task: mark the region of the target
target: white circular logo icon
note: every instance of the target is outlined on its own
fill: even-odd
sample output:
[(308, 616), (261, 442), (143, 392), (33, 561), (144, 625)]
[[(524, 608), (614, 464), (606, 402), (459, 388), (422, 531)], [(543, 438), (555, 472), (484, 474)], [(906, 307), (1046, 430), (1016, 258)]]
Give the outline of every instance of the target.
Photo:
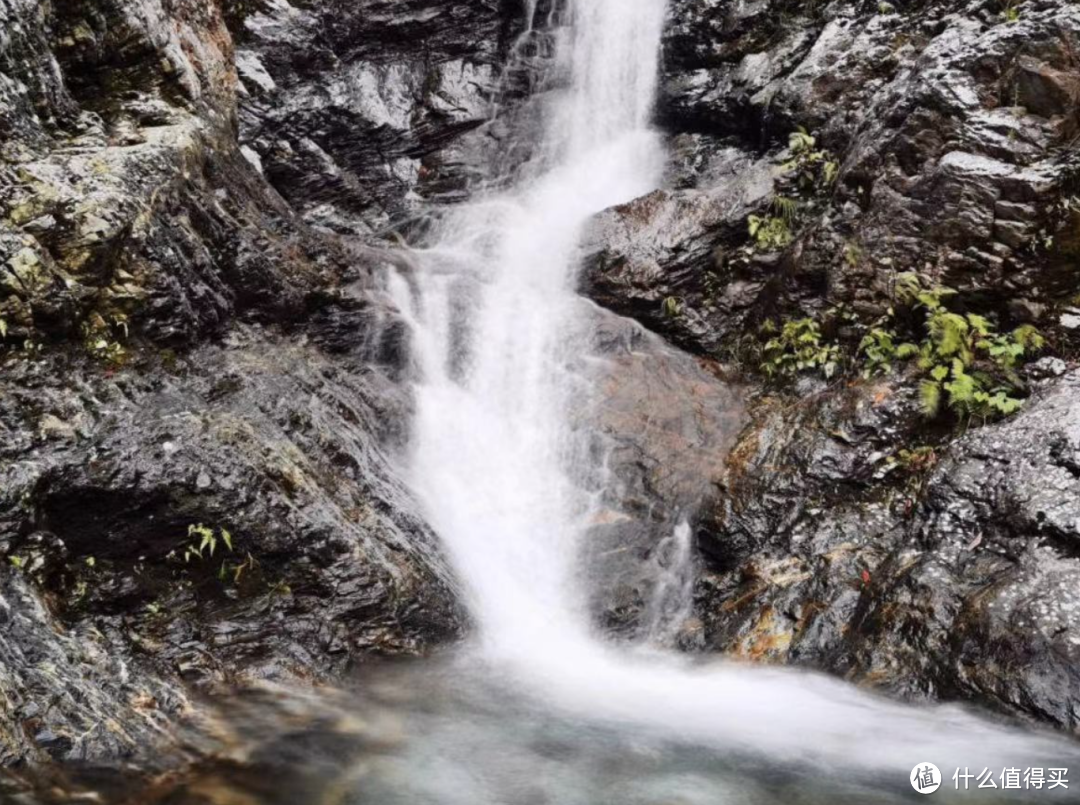
[(926, 762), (920, 762), (912, 770), (909, 779), (914, 790), (922, 794), (930, 794), (938, 790), (942, 782), (941, 774), (937, 766), (932, 763)]

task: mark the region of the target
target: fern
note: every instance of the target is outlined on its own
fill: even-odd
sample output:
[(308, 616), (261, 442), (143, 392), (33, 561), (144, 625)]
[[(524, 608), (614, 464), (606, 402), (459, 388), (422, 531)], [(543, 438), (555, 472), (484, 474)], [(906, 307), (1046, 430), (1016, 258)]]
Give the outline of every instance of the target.
[(672, 296), (664, 298), (662, 305), (662, 313), (667, 318), (676, 318), (682, 314), (682, 302), (676, 297)]
[(751, 215), (748, 219), (748, 231), (751, 237), (755, 239), (756, 247), (762, 251), (778, 251), (790, 244), (794, 237), (787, 220), (782, 216), (774, 216), (762, 217)]
[[(860, 345), (860, 350), (865, 357), (866, 374), (890, 371), (894, 362), (915, 359), (922, 377), (919, 389), (920, 407), (928, 417), (937, 417), (945, 406), (960, 416), (988, 418), (1012, 414), (1023, 405), (1023, 399), (1017, 396), (1024, 384), (1015, 369), (1045, 345), (1045, 339), (1034, 326), (1024, 325), (1008, 333), (999, 333), (990, 317), (970, 312), (962, 315), (950, 309), (950, 300), (957, 295), (955, 290), (940, 286), (926, 288), (913, 272), (898, 275), (895, 286), (898, 299), (915, 310), (923, 310), (922, 342), (896, 345), (897, 335), (887, 328), (887, 319), (881, 320), (867, 332)], [(890, 317), (896, 316), (890, 308)]]
[(979, 389), (979, 385), (975, 377), (967, 373), (965, 363), (958, 358), (953, 361), (951, 372), (952, 380), (943, 383), (943, 387), (948, 393), (948, 403), (951, 408), (958, 411), (971, 411), (976, 401), (976, 393)]
[(767, 321), (760, 331), (764, 335), (776, 334), (766, 342), (762, 350), (763, 361), (760, 368), (770, 378), (790, 378), (804, 371), (819, 371), (828, 380), (835, 375), (840, 363), (840, 350), (837, 344), (826, 342), (817, 322), (809, 318), (785, 322), (779, 330), (771, 321)]
[(805, 127), (799, 126), (796, 131), (789, 134), (789, 148), (795, 155), (812, 151), (816, 143), (816, 139), (806, 131)]
[(783, 196), (778, 195), (773, 200), (773, 206), (778, 216), (784, 220), (789, 225), (795, 220), (799, 210), (799, 206), (796, 200)]
[(865, 357), (865, 367), (862, 375), (867, 378), (875, 374), (887, 374), (892, 371), (894, 361), (907, 360), (919, 354), (919, 347), (912, 343), (895, 344), (896, 334), (884, 328), (884, 322), (880, 322), (867, 332), (861, 341), (858, 349)]
[(895, 357), (900, 360), (906, 360), (914, 357), (919, 354), (919, 348), (916, 344), (910, 343), (902, 343), (896, 347)]
[(924, 414), (930, 418), (936, 417), (940, 413), (941, 405), (941, 383), (930, 380), (924, 380), (920, 383), (919, 390), (919, 394), (920, 406)]
[(970, 328), (966, 319), (958, 315), (942, 309), (936, 309), (928, 319), (928, 329), (931, 338), (939, 355), (949, 357), (959, 354), (966, 355), (968, 351), (967, 346), (967, 338)]

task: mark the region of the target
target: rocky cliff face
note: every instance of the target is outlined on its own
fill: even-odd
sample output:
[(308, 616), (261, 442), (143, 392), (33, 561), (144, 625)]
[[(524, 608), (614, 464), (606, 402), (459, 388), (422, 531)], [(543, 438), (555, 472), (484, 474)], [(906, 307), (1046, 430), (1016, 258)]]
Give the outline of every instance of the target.
[[(510, 0), (245, 2), (0, 0), (0, 766), (48, 758), (114, 760), (153, 746), (164, 764), (164, 727), (192, 713), (187, 688), (258, 679), (328, 678), (375, 654), (415, 653), (460, 634), (465, 622), (437, 544), (392, 468), (408, 416), (408, 331), (384, 290), (385, 267), (402, 262), (396, 244), (423, 236), (424, 216), (520, 161), (549, 44), (542, 30), (523, 36), (522, 9)], [(1068, 364), (1077, 347), (1079, 11), (1072, 3), (1026, 0), (1013, 20), (998, 3), (671, 0), (658, 119), (670, 134), (672, 161), (664, 189), (598, 216), (588, 235), (584, 291), (607, 309), (637, 319), (686, 353), (619, 317), (597, 312), (599, 449), (612, 449), (612, 495), (586, 555), (599, 620), (624, 636), (641, 635), (670, 614), (656, 587), (674, 565), (672, 534), (686, 519), (698, 548), (684, 569), (694, 617), (671, 625), (683, 647), (825, 669), (908, 696), (971, 699), (1077, 730), (1077, 524), (1080, 380)], [(958, 289), (962, 303), (1005, 324), (1038, 323), (1062, 358), (1028, 374), (1033, 398), (1017, 417), (953, 439), (918, 415), (910, 376), (776, 389), (751, 370), (734, 386), (732, 357), (766, 317), (810, 316), (840, 305), (869, 321), (891, 305), (897, 272), (910, 270)], [(789, 135), (804, 126), (821, 155), (808, 183), (791, 180)], [(783, 219), (789, 237), (765, 249), (748, 233), (749, 216)], [(888, 459), (931, 441), (918, 467)], [(794, 213), (777, 210), (777, 195), (797, 201)]]
[(706, 566), (695, 591), (695, 616), (683, 638), (687, 647), (728, 652), (757, 661), (792, 663), (819, 668), (914, 699), (968, 699), (1075, 731), (1077, 678), (1076, 555), (1077, 476), (1070, 466), (1078, 445), (1077, 372), (1042, 383), (1031, 403), (1014, 419), (977, 430), (927, 455), (927, 466), (912, 468), (894, 464), (888, 458), (918, 440), (922, 422), (910, 393), (890, 380), (816, 395), (796, 403), (773, 399), (762, 407), (736, 447), (725, 480), (728, 497), (700, 525), (698, 535)]
[(241, 83), (240, 142), (273, 187), (310, 222), (334, 230), (386, 236), (407, 230), (409, 221), (425, 204), (464, 198), (470, 180), (482, 175), (489, 165), (481, 156), (485, 144), (497, 146), (498, 136), (489, 129), (467, 137), (488, 120), (491, 101), (503, 91), (503, 71), (509, 43), (524, 26), (524, 14), (517, 4), (493, 0), (441, 3), (368, 0), (364, 2), (326, 2), (295, 6), (282, 2), (252, 3), (256, 10), (236, 20), (237, 62)]
[[(1072, 4), (1031, 0), (1011, 23), (996, 0), (960, 4), (935, 2), (802, 4), (782, 2), (723, 3), (681, 0), (672, 4), (665, 46), (665, 75), (658, 116), (675, 135), (674, 187), (604, 215), (596, 225), (589, 292), (602, 303), (637, 316), (692, 350), (715, 351), (731, 336), (779, 311), (818, 311), (841, 302), (867, 316), (879, 316), (891, 299), (897, 271), (916, 270), (1015, 320), (1053, 324), (1077, 301), (1074, 194), (1077, 190), (1078, 80), (1077, 45), (1080, 11)], [(789, 135), (801, 126), (810, 131), (835, 165), (835, 179), (795, 189), (779, 178)], [(776, 194), (799, 199), (791, 244), (780, 253), (747, 252), (747, 215), (768, 216)], [(677, 297), (681, 316), (664, 316), (661, 302)]]
[[(720, 501), (697, 524), (697, 542), (704, 567), (695, 590), (695, 612), (680, 637), (685, 647), (823, 669), (912, 698), (968, 699), (1077, 731), (1076, 652), (1080, 634), (1074, 598), (1076, 473), (1069, 469), (1077, 425), (1075, 356), (1080, 277), (1076, 263), (1080, 15), (1075, 4), (1028, 2), (1014, 14), (998, 3), (727, 3), (681, 0), (670, 5), (659, 119), (673, 136), (669, 187), (598, 216), (590, 234), (585, 292), (607, 307), (638, 319), (688, 350), (747, 367), (751, 420), (719, 475)], [(956, 304), (1010, 326), (1035, 322), (1067, 360), (1046, 359), (1029, 372), (1033, 398), (1015, 419), (975, 430), (953, 443), (953, 430), (921, 415), (912, 371), (870, 381), (853, 374), (831, 384), (805, 377), (792, 387), (767, 382), (758, 372), (753, 345), (762, 322), (828, 315), (872, 323), (895, 305), (898, 274), (912, 271), (957, 291)], [(781, 236), (765, 242), (750, 231), (751, 216), (776, 223)], [(815, 142), (799, 152), (800, 126)], [(831, 162), (829, 176), (810, 163)]]
[[(310, 226), (349, 213), (349, 231), (373, 232), (407, 209), (424, 158), (433, 159), (479, 121), (484, 84), (510, 31), (493, 8), (478, 26), (471, 5), (416, 4), (405, 14), (396, 4), (230, 5), (228, 21), (216, 4), (178, 2), (12, 2), (0, 6), (0, 318), (4, 338), (0, 401), (0, 551), (3, 555), (0, 644), (0, 765), (44, 758), (105, 759), (149, 749), (165, 734), (161, 727), (190, 711), (180, 683), (207, 685), (253, 678), (324, 677), (373, 654), (415, 653), (459, 633), (463, 622), (438, 546), (391, 467), (410, 403), (401, 381), (407, 361), (404, 326), (381, 289), (380, 256), (362, 241)], [(202, 545), (199, 525), (210, 530), (216, 550)], [(236, 52), (228, 22), (243, 46)]]

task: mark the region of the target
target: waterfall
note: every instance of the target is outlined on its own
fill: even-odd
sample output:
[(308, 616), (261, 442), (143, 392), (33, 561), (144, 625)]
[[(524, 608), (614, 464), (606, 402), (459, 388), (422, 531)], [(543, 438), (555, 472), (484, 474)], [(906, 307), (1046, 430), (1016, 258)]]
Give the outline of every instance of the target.
[(484, 646), (494, 652), (528, 652), (539, 643), (554, 643), (587, 631), (578, 593), (573, 587), (573, 566), (590, 503), (583, 489), (590, 462), (568, 426), (570, 406), (580, 404), (582, 379), (574, 364), (589, 340), (574, 290), (577, 240), (583, 224), (596, 212), (647, 192), (657, 185), (664, 161), (660, 138), (649, 127), (664, 9), (663, 0), (576, 0), (570, 8), (571, 24), (563, 30), (554, 71), (572, 77), (551, 106), (545, 133), (535, 149), (534, 163), (511, 191), (483, 197), (446, 217), (435, 247), (418, 254), (423, 293), (406, 303), (415, 313), (416, 351), (420, 365), (412, 464), (414, 484), (466, 587)]
[(684, 519), (675, 528), (672, 534), (661, 541), (653, 560), (656, 565), (656, 583), (646, 615), (647, 634), (656, 645), (669, 645), (676, 642), (679, 628), (691, 616), (695, 565), (693, 559), (693, 535), (689, 523)]
[[(554, 74), (565, 80), (546, 103), (546, 125), (510, 189), (485, 194), (444, 216), (431, 247), (416, 252), (416, 280), (395, 279), (393, 290), (412, 327), (418, 374), (409, 476), (426, 514), (445, 544), (478, 627), (472, 655), (554, 709), (722, 747), (904, 769), (929, 756), (942, 766), (1021, 762), (1040, 746), (952, 709), (915, 709), (880, 700), (843, 683), (805, 674), (719, 663), (695, 664), (670, 652), (613, 646), (592, 632), (575, 570), (602, 466), (570, 424), (574, 410), (588, 404), (591, 390), (580, 360), (589, 347), (588, 319), (575, 292), (578, 240), (585, 222), (598, 211), (649, 192), (661, 182), (664, 158), (661, 139), (648, 124), (656, 86), (665, 0), (570, 0), (567, 24), (558, 30)], [(673, 536), (676, 566), (654, 605), (656, 624), (662, 629), (689, 592), (681, 575), (689, 544), (689, 528)]]

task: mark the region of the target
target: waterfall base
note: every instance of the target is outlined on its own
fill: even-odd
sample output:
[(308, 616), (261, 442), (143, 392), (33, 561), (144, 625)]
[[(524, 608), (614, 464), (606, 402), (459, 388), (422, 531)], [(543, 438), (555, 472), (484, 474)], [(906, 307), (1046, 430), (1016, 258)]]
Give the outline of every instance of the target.
[[(736, 726), (724, 739), (724, 724), (717, 723), (713, 742), (675, 728), (632, 726), (614, 719), (569, 713), (511, 682), (503, 669), (460, 655), (443, 662), (397, 664), (368, 671), (354, 691), (292, 691), (268, 687), (246, 691), (220, 703), (214, 727), (221, 746), (218, 754), (178, 775), (162, 778), (74, 768), (65, 780), (48, 780), (47, 792), (26, 801), (47, 805), (95, 796), (96, 803), (202, 803), (380, 805), (598, 805), (615, 802), (633, 805), (713, 805), (718, 802), (760, 805), (807, 805), (819, 803), (888, 805), (911, 801), (910, 768), (925, 761), (936, 762), (945, 776), (940, 795), (980, 801), (975, 791), (953, 792), (952, 766), (936, 753), (934, 730), (912, 732), (922, 715), (879, 732), (881, 755), (924, 737), (926, 757), (914, 745), (908, 762), (872, 767), (836, 757), (792, 756), (756, 742), (762, 724), (775, 717), (783, 725), (792, 721), (783, 696), (753, 703), (762, 722)], [(949, 762), (979, 772), (988, 764), (1068, 767), (1066, 748), (1047, 740), (1011, 735), (1015, 753), (1008, 758), (997, 757), (992, 727)], [(785, 673), (772, 680), (773, 690), (815, 698), (838, 696), (831, 705), (845, 713), (853, 690), (806, 675)], [(866, 719), (875, 723), (896, 706), (859, 695)], [(995, 803), (1025, 802), (1032, 791), (998, 791)], [(1048, 803), (1070, 801), (1067, 789), (1041, 790), (1037, 796)], [(954, 711), (945, 732), (969, 717)], [(738, 676), (738, 668), (709, 670)], [(655, 701), (641, 701), (643, 711), (656, 707)]]

